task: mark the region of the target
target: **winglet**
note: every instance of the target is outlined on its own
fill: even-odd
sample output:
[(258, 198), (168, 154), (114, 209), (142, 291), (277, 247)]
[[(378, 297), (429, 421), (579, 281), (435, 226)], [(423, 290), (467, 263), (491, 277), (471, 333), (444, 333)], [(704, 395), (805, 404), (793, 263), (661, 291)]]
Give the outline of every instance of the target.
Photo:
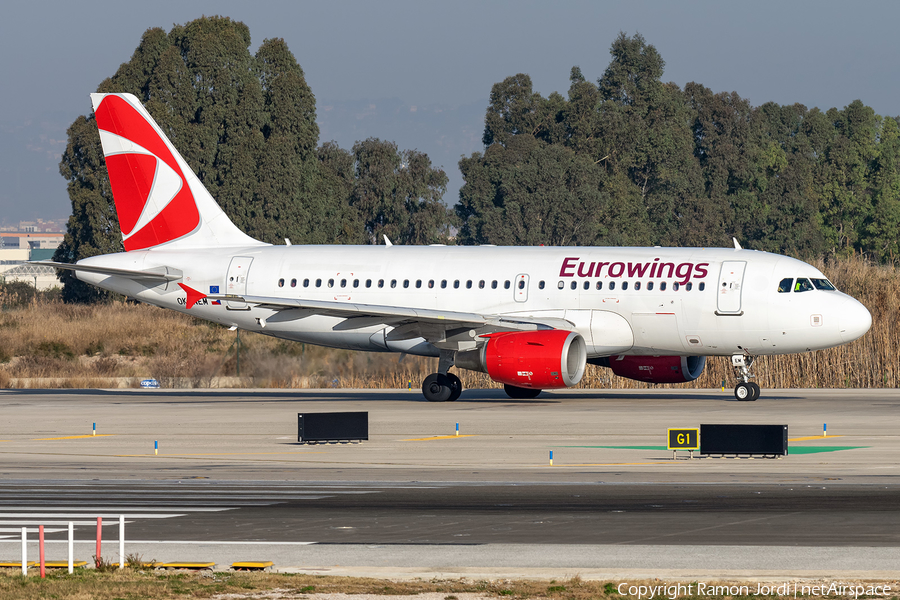
[(393, 246), (393, 244), (386, 235), (383, 235), (384, 241), (385, 241), (385, 245), (389, 247)]
[(738, 241), (737, 241), (736, 237), (733, 237), (734, 249), (737, 250), (742, 250), (742, 248)]
[(193, 306), (199, 301), (207, 297), (206, 295), (192, 288), (181, 283), (177, 284), (184, 290), (187, 295), (187, 301), (186, 306), (189, 310)]

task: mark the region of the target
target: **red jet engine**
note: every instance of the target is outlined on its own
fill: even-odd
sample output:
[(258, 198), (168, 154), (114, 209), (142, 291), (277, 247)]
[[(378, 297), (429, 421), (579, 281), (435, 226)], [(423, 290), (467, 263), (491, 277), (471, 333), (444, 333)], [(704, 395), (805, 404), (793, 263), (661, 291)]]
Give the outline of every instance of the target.
[(617, 376), (650, 383), (683, 383), (695, 380), (702, 374), (706, 360), (706, 356), (613, 356), (608, 358), (608, 365)]
[(584, 373), (587, 356), (585, 341), (579, 333), (562, 330), (546, 330), (547, 331), (511, 332), (489, 334), (487, 343), (477, 350), (458, 352), (455, 361), (456, 367), (488, 373), (494, 381), (521, 388), (546, 389), (570, 387), (578, 384)]

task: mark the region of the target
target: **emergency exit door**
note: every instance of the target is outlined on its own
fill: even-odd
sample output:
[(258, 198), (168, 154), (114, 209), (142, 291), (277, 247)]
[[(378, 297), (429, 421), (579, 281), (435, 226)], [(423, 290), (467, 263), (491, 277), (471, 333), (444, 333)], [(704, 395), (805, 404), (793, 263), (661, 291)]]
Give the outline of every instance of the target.
[(514, 292), (514, 297), (516, 302), (524, 302), (528, 300), (529, 274), (518, 274), (515, 279)]

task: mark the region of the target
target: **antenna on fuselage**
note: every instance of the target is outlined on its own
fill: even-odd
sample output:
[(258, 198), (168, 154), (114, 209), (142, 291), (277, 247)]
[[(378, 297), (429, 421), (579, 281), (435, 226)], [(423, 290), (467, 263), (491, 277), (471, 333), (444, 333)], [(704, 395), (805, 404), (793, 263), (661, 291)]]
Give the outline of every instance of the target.
[(736, 237), (733, 237), (734, 249), (737, 250), (741, 250), (743, 249), (737, 240)]

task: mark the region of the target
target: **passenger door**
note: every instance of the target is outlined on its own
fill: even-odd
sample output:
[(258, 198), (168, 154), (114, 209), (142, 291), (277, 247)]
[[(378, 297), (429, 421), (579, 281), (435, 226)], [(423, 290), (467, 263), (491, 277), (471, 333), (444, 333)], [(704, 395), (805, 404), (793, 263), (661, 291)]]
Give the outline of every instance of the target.
[[(226, 277), (225, 288), (227, 294), (239, 295), (242, 296), (246, 294), (249, 269), (253, 259), (250, 257), (233, 257), (230, 263)], [(226, 308), (229, 310), (250, 310), (249, 304), (239, 301), (226, 301)]]
[(722, 263), (717, 291), (717, 314), (740, 315), (742, 306), (742, 286), (746, 265), (746, 261), (726, 261)]

